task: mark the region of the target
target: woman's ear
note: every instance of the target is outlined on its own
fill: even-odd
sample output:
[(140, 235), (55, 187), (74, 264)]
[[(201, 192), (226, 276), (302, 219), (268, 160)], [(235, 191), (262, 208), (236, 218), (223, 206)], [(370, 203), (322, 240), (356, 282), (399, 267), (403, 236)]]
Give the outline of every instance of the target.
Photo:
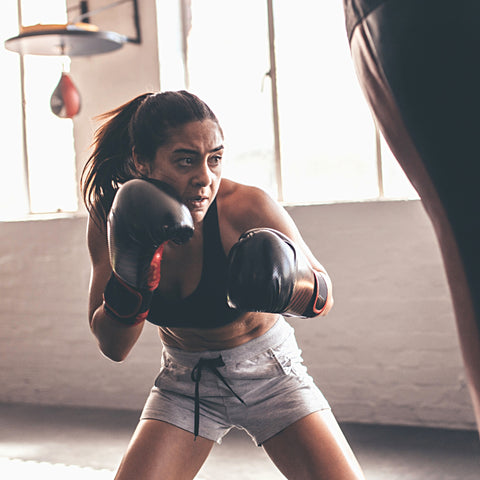
[(143, 176), (148, 177), (150, 172), (150, 163), (141, 155), (137, 155), (134, 148), (132, 148), (132, 158), (135, 165), (136, 170)]

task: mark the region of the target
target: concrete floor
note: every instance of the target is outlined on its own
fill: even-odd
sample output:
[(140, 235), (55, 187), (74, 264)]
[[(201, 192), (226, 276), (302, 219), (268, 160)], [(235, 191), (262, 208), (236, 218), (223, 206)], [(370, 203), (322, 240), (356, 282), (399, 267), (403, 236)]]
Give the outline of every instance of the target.
[[(5, 480), (17, 480), (25, 478), (48, 478), (52, 480), (104, 480), (112, 478), (137, 422), (138, 413), (130, 411), (120, 411), (0, 404), (0, 479)], [(477, 432), (419, 428), (342, 424), (343, 430), (362, 466), (368, 480), (478, 480), (480, 476), (480, 444)], [(262, 449), (255, 446), (247, 435), (240, 431), (231, 431), (221, 446), (215, 446), (209, 458), (197, 476), (197, 480), (276, 480), (286, 478), (281, 475)]]

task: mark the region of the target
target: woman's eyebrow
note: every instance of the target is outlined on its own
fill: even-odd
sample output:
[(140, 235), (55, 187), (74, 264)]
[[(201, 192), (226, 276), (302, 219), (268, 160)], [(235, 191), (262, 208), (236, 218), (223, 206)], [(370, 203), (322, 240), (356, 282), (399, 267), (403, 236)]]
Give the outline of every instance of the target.
[(178, 149), (174, 150), (174, 153), (189, 154), (198, 154), (198, 151), (192, 149), (188, 149), (180, 148), (182, 149)]
[[(199, 153), (198, 151), (194, 149), (181, 148), (179, 149), (174, 150), (174, 153), (177, 153), (194, 155)], [(209, 153), (214, 153), (224, 149), (224, 147), (225, 146), (221, 145), (217, 147), (216, 147), (208, 152)]]

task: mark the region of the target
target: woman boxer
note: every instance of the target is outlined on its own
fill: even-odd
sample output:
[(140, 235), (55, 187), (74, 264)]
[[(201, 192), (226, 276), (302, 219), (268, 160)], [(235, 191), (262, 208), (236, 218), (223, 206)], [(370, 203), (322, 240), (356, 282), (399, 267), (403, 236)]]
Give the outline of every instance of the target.
[(280, 314), (308, 317), (327, 314), (333, 304), (330, 277), (309, 251), (288, 213), (262, 191), (222, 178), (223, 135), (219, 122), (208, 106), (193, 94), (183, 91), (142, 95), (103, 116), (104, 122), (96, 132), (93, 151), (82, 175), (83, 196), (89, 212), (88, 243), (92, 264), (89, 304), (89, 323), (103, 353), (116, 362), (125, 359), (139, 337), (146, 319), (158, 326), (163, 347), (162, 365), (116, 479), (193, 479), (213, 447), (233, 426), (245, 429), (288, 479), (362, 479), (362, 472), (327, 403), (307, 373), (291, 327)]

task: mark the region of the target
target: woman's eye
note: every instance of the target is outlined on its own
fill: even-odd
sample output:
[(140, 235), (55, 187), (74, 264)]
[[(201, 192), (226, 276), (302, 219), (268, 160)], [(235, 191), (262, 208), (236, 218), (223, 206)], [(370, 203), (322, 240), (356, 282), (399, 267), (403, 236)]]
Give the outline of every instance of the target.
[(193, 163), (193, 159), (189, 157), (187, 157), (179, 160), (178, 163), (182, 166), (187, 167), (192, 165)]
[(217, 155), (215, 156), (214, 156), (209, 159), (209, 163), (212, 165), (217, 165), (221, 163), (222, 157), (223, 156)]

